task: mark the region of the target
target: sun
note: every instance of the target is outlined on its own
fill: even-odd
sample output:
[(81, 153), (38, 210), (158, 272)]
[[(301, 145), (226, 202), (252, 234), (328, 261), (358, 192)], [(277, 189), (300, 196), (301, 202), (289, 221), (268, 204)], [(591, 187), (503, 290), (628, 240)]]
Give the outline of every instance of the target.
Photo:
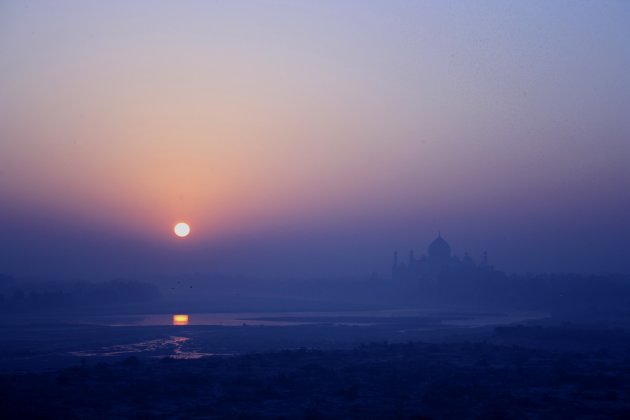
[(174, 226), (174, 234), (181, 238), (186, 237), (190, 234), (190, 227), (187, 223), (182, 222), (178, 223)]

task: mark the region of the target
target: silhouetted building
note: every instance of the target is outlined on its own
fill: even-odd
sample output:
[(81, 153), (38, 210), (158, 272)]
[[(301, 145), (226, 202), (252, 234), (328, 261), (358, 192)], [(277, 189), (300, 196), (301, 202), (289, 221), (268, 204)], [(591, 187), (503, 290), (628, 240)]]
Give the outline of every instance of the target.
[(413, 250), (410, 251), (407, 263), (400, 263), (398, 260), (398, 253), (394, 251), (394, 257), (392, 271), (392, 278), (395, 280), (418, 281), (435, 281), (442, 275), (450, 273), (455, 274), (472, 274), (476, 272), (494, 270), (487, 262), (487, 252), (484, 252), (482, 263), (476, 264), (467, 253), (462, 259), (452, 254), (451, 246), (448, 243), (439, 233), (438, 237), (429, 244), (426, 255), (415, 258)]

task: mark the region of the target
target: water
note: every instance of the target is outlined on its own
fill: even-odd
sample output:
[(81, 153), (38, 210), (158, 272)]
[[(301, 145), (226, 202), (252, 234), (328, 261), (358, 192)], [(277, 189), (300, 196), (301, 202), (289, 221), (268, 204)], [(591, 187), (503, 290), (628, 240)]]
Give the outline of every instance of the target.
[[(132, 355), (152, 358), (167, 357), (178, 359), (193, 359), (208, 356), (302, 348), (351, 349), (363, 343), (376, 342), (439, 341), (454, 335), (471, 337), (482, 332), (483, 328), (544, 319), (550, 315), (540, 312), (483, 313), (445, 312), (410, 309), (371, 311), (196, 313), (122, 315), (46, 318), (20, 318), (0, 325), (0, 370), (33, 369), (75, 365), (82, 360), (107, 360), (124, 358)], [(188, 315), (188, 323), (184, 322), (185, 317), (177, 317), (177, 323), (173, 315)]]
[(384, 324), (415, 321), (424, 324), (444, 325), (466, 327), (476, 327), (508, 324), (546, 318), (549, 314), (541, 312), (479, 313), (430, 312), (414, 309), (395, 309), (397, 310), (314, 312), (251, 312), (229, 313), (198, 313), (184, 314), (188, 316), (187, 321), (175, 320), (174, 314), (146, 314), (130, 316), (114, 316), (77, 319), (76, 323), (83, 323), (112, 326), (168, 326), (172, 325), (205, 326), (291, 326), (314, 324), (329, 324), (353, 326), (368, 326), (378, 324)]
[(162, 357), (167, 356), (176, 359), (196, 359), (207, 356), (218, 355), (215, 353), (209, 353), (185, 349), (184, 345), (190, 341), (190, 337), (170, 336), (165, 338), (143, 341), (135, 343), (106, 346), (100, 348), (96, 350), (84, 351), (72, 351), (68, 353), (78, 357), (107, 357), (131, 355), (141, 353), (145, 355), (153, 355), (153, 357)]

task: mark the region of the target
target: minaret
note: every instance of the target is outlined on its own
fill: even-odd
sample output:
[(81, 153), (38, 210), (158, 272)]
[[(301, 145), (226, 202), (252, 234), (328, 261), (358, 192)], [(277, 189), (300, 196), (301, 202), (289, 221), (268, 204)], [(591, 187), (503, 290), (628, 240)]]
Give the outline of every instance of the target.
[(409, 264), (411, 265), (412, 261), (413, 263), (414, 257), (414, 251), (412, 250), (410, 250), (409, 255)]
[(487, 251), (484, 251), (483, 256), (483, 264), (486, 265), (488, 264), (488, 255)]
[(394, 251), (393, 256), (393, 267), (397, 267), (398, 265), (398, 255), (397, 251)]

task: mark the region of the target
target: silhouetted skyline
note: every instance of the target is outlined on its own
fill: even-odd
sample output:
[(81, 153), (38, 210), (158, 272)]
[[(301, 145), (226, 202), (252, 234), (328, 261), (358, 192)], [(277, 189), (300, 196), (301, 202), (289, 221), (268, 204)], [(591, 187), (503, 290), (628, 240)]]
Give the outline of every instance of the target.
[(168, 1), (0, 0), (0, 403), (2, 418), (263, 418), (630, 418), (630, 47), (630, 1), (256, 0)]
[[(630, 272), (630, 164), (630, 95), (629, 2), (506, 2), (497, 0), (468, 3), (424, 2), (235, 2), (161, 3), (146, 1), (103, 3), (63, 1), (32, 3), (11, 1), (0, 4), (0, 201), (0, 271), (19, 276), (112, 277), (202, 272), (254, 276), (311, 277), (362, 276), (375, 271), (390, 273), (392, 250), (422, 249), (441, 229), (459, 255), (489, 252), (498, 268), (507, 271), (605, 273)], [(190, 222), (192, 234), (183, 241), (171, 232), (178, 221)]]

